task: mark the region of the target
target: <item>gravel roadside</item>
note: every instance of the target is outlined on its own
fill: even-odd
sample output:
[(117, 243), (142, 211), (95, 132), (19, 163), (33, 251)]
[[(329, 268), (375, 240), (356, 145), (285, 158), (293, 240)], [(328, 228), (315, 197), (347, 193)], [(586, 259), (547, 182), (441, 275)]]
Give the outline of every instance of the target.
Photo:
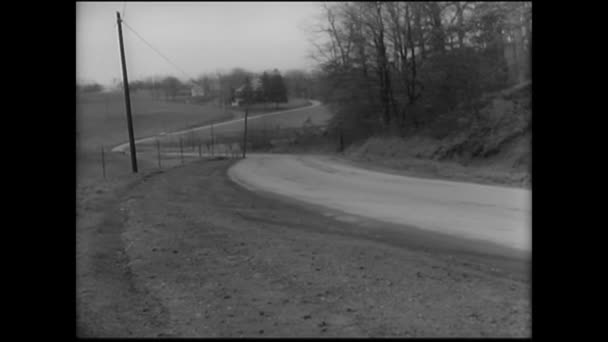
[[(81, 336), (174, 336), (187, 337), (218, 336), (268, 336), (311, 337), (354, 336), (479, 337), (483, 336), (510, 337), (531, 336), (529, 261), (453, 252), (434, 247), (434, 241), (409, 247), (406, 236), (399, 242), (382, 226), (361, 226), (357, 223), (320, 215), (313, 210), (246, 191), (228, 180), (225, 172), (233, 160), (196, 162), (160, 173), (152, 173), (130, 184), (128, 191), (112, 193), (96, 221), (92, 218), (87, 230), (99, 233), (82, 236), (81, 249), (98, 249), (103, 256), (93, 263), (91, 257), (81, 257), (79, 279), (86, 279), (79, 288), (79, 326)], [(521, 267), (505, 267), (514, 263)]]

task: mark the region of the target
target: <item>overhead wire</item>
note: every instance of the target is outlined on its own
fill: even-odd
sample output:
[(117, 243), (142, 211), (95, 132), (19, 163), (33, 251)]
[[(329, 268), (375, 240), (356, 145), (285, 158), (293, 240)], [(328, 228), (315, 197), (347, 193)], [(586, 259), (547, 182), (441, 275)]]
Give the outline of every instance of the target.
[(182, 73), (187, 79), (190, 82), (196, 85), (198, 85), (191, 76), (187, 73), (175, 63), (173, 62), (167, 57), (163, 54), (149, 42), (144, 38), (127, 23), (123, 20), (120, 21), (133, 33), (143, 42), (160, 56), (167, 62), (172, 65), (175, 69)]

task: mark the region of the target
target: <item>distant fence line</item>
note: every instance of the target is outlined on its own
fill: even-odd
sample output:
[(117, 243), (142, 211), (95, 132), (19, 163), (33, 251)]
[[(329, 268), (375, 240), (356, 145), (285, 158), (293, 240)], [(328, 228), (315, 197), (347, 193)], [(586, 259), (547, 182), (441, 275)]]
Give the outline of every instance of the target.
[[(147, 159), (151, 161), (155, 159), (155, 164), (158, 169), (184, 164), (187, 160), (220, 157), (225, 158), (242, 158), (243, 144), (243, 129), (238, 130), (218, 132), (190, 132), (179, 135), (160, 136), (156, 139), (136, 145), (138, 156), (145, 154)], [(352, 133), (348, 130), (343, 130), (330, 129), (328, 125), (304, 125), (300, 127), (282, 127), (275, 125), (248, 129), (247, 135), (247, 153), (270, 152), (277, 148), (294, 146), (323, 145), (333, 147), (333, 151), (342, 152)], [(102, 147), (100, 159), (103, 176), (106, 177), (108, 172), (107, 163), (107, 150)]]

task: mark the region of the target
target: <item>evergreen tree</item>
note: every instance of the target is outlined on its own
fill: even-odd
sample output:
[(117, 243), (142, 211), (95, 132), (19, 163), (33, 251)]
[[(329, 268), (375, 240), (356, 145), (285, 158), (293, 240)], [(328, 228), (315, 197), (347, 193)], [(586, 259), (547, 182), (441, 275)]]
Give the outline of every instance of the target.
[(265, 102), (269, 102), (270, 101), (270, 97), (271, 85), (270, 77), (267, 72), (264, 72), (261, 77), (261, 81), (262, 95), (261, 101)]
[(279, 103), (287, 103), (287, 90), (283, 78), (277, 69), (275, 69), (273, 74), (269, 78), (268, 87), (269, 85), (269, 91), (267, 92), (269, 101), (274, 102), (277, 109)]

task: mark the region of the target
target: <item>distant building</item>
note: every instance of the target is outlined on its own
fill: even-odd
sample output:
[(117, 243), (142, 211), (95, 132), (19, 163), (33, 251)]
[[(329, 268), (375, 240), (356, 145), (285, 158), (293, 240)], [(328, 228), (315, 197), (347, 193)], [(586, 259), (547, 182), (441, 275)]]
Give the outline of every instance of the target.
[(205, 96), (205, 93), (204, 88), (198, 85), (193, 85), (191, 88), (191, 96), (194, 97), (201, 96)]

